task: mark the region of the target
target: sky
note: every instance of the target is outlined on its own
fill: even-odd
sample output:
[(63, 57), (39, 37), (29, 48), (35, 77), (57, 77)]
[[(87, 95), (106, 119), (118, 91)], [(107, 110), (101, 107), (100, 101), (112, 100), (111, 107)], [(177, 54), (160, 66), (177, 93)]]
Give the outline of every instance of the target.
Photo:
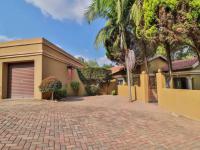
[(1, 0), (0, 11), (0, 42), (1, 42), (19, 39), (32, 38), (43, 37), (55, 44), (76, 57), (82, 57), (88, 60), (90, 59), (95, 60), (101, 65), (106, 64), (110, 64), (110, 62), (105, 55), (105, 51), (103, 47), (99, 49), (95, 49), (94, 43), (95, 37), (98, 32), (104, 25), (104, 20), (99, 19), (92, 23), (93, 24), (88, 24), (84, 17), (84, 13), (86, 9), (90, 4), (90, 0)]

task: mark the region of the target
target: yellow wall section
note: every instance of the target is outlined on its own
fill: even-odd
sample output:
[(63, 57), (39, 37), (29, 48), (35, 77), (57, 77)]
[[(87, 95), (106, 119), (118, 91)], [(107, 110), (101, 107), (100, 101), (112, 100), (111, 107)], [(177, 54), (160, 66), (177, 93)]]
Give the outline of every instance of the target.
[(71, 88), (71, 84), (70, 86), (71, 81), (78, 81), (80, 83), (80, 87), (78, 95), (81, 96), (86, 96), (87, 94), (85, 90), (85, 86), (84, 85), (81, 81), (78, 74), (77, 70), (75, 68), (73, 75), (73, 79), (70, 81), (68, 81), (67, 88), (67, 92), (69, 96), (75, 96), (75, 95), (72, 89)]
[(62, 82), (63, 86), (66, 86), (67, 84), (67, 94), (71, 96), (75, 95), (74, 94), (72, 90), (70, 85), (71, 81), (78, 81), (80, 84), (80, 88), (79, 95), (86, 95), (85, 91), (84, 86), (80, 80), (78, 76), (78, 74), (76, 70), (74, 70), (73, 77), (73, 79), (72, 80), (68, 80), (67, 73), (67, 64), (64, 63), (59, 61), (52, 58), (46, 57), (48, 56), (43, 56), (43, 79), (44, 79), (50, 76), (54, 76), (59, 80)]
[[(149, 96), (148, 85), (149, 87), (148, 80), (148, 76), (144, 71), (140, 76), (140, 86), (132, 86), (132, 90), (133, 100), (138, 100), (143, 102), (147, 102), (145, 103), (149, 102)], [(130, 96), (128, 94), (128, 86), (126, 85), (120, 86), (122, 85), (118, 86), (118, 95), (122, 96), (126, 96), (126, 97)]]
[[(118, 95), (126, 97), (129, 97), (129, 93), (128, 92), (129, 90), (127, 85), (119, 85), (118, 88)], [(132, 93), (131, 91), (132, 95), (133, 100), (136, 100), (135, 90), (135, 86), (132, 86), (131, 89)]]
[(158, 102), (160, 106), (170, 111), (196, 120), (200, 120), (200, 92), (199, 90), (195, 90), (169, 89), (164, 88), (165, 79), (162, 73), (158, 73), (157, 76), (157, 82), (158, 98)]
[(45, 56), (43, 56), (43, 79), (44, 79), (50, 76), (54, 76), (60, 80), (63, 84), (66, 84), (67, 82), (67, 66), (66, 64), (55, 60), (47, 57)]

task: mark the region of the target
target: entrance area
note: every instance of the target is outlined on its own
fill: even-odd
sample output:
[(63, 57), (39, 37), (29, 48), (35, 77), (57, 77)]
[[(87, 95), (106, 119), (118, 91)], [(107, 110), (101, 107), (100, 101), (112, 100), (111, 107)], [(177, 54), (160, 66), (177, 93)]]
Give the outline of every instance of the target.
[(33, 98), (34, 96), (34, 63), (32, 62), (25, 62), (21, 63), (14, 63), (8, 64), (8, 98), (16, 99), (27, 98)]

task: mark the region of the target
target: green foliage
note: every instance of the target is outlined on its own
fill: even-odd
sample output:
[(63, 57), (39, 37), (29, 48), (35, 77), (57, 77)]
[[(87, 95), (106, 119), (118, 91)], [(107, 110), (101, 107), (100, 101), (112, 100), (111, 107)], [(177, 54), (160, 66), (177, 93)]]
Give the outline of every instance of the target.
[(99, 92), (99, 86), (103, 83), (108, 82), (110, 78), (111, 71), (104, 68), (100, 68), (86, 67), (88, 68), (78, 69), (78, 71), (79, 77), (84, 84), (86, 85), (85, 88), (88, 95), (93, 96), (98, 94)]
[(117, 94), (116, 90), (114, 90), (110, 93), (114, 96), (117, 95)]
[(111, 64), (104, 64), (102, 67), (106, 69), (109, 69), (114, 66)]
[(72, 81), (70, 85), (71, 85), (71, 87), (75, 94), (78, 94), (80, 87), (80, 83), (76, 81)]
[(61, 81), (60, 81), (54, 77), (52, 76), (50, 77), (49, 77), (45, 79), (44, 79), (39, 87), (39, 88), (42, 93), (51, 92), (56, 92), (54, 91), (58, 90), (62, 88), (62, 84)]
[(152, 33), (155, 32), (155, 29), (151, 29), (154, 28), (155, 21), (158, 19), (156, 15), (157, 12), (156, 12), (161, 5), (168, 7), (173, 10), (174, 9), (176, 8), (179, 0), (144, 0), (143, 7), (144, 18), (145, 22), (143, 23), (145, 23), (144, 27), (148, 32), (152, 31)]
[(129, 37), (133, 35), (131, 29), (133, 29), (133, 27), (129, 20), (130, 16), (130, 10), (134, 2), (134, 0), (93, 0), (87, 11), (86, 16), (86, 17), (89, 22), (93, 22), (96, 19), (101, 18), (106, 19), (106, 23), (104, 27), (100, 30), (96, 37), (95, 43), (96, 47), (104, 46), (107, 52), (106, 54), (109, 59), (118, 63), (124, 64), (125, 56), (125, 55), (129, 49), (132, 49), (133, 38)]
[(166, 56), (166, 51), (164, 47), (162, 46), (164, 45), (159, 45), (156, 50), (156, 55)]
[(100, 89), (98, 85), (91, 84), (93, 85), (87, 85), (85, 88), (86, 91), (89, 96), (94, 96), (99, 94), (99, 91)]
[(186, 47), (173, 53), (173, 59), (176, 60), (190, 59), (195, 57), (196, 55), (195, 51), (194, 51), (190, 48), (188, 47)]
[(99, 67), (99, 63), (98, 65), (97, 61), (93, 60), (90, 60), (84, 63), (89, 67)]
[(110, 79), (110, 75), (111, 71), (104, 68), (98, 68), (90, 67), (86, 67), (88, 68), (78, 69), (78, 73), (80, 78), (84, 84), (99, 84), (105, 82), (106, 82)]
[(55, 99), (59, 100), (63, 98), (66, 98), (67, 96), (67, 89), (65, 88), (61, 88), (63, 89), (56, 90), (54, 94)]

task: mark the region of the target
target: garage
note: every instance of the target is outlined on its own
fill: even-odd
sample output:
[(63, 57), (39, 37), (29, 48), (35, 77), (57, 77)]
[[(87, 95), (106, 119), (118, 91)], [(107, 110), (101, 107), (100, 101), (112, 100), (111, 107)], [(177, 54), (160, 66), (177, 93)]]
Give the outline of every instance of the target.
[[(54, 44), (43, 38), (38, 38), (34, 39), (28, 39), (18, 40), (6, 42), (0, 42), (0, 100), (9, 98), (10, 99), (33, 99), (42, 100), (42, 94), (39, 87), (43, 79), (51, 76), (55, 76), (59, 80), (65, 85), (71, 82), (71, 77), (69, 81), (67, 70), (68, 66), (72, 66), (74, 68), (82, 68), (84, 65), (77, 60), (77, 59)], [(80, 80), (77, 72), (74, 72), (73, 77), (73, 81), (80, 81), (81, 85), (80, 95), (84, 95), (86, 94), (84, 86)], [(73, 95), (73, 92), (70, 88), (68, 91), (68, 95)]]
[(8, 64), (8, 98), (16, 99), (27, 98), (33, 98), (34, 96), (34, 63), (32, 62), (25, 62), (21, 63), (14, 63)]

